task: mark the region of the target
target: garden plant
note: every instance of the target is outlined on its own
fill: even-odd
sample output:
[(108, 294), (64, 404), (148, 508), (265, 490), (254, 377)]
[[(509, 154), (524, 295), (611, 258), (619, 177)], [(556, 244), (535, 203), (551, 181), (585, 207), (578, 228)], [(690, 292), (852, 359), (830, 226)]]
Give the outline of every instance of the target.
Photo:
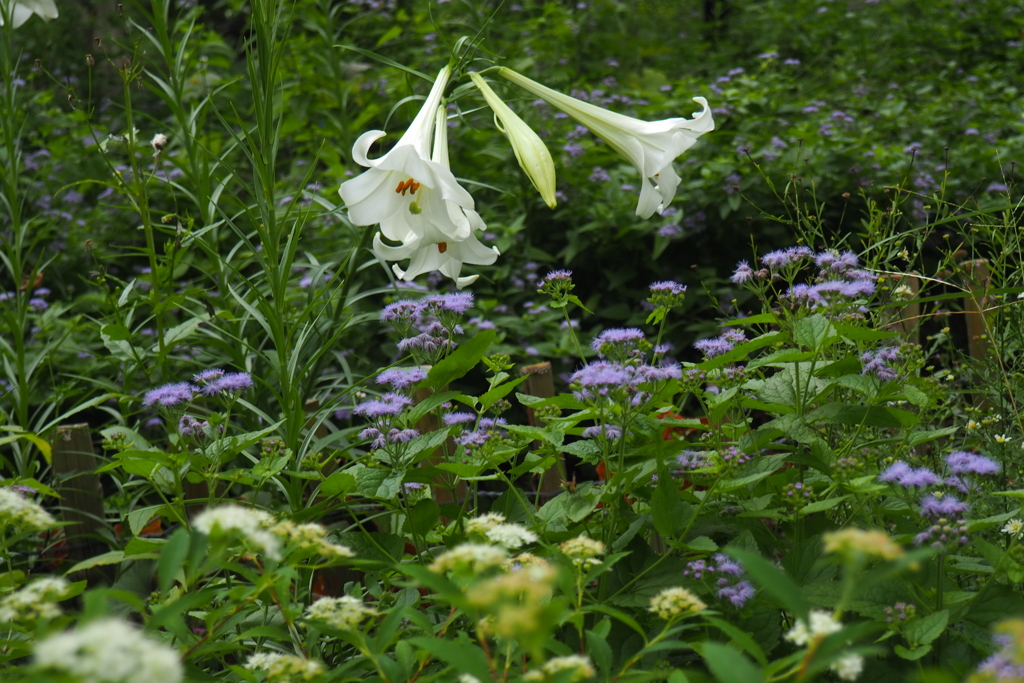
[(62, 683), (642, 681), (748, 683), (873, 680), (977, 683), (1024, 682), (1024, 219), (1016, 163), (1024, 149), (1024, 8), (1005, 1), (934, 0), (927, 25), (912, 0), (126, 0), (0, 0), (0, 680)]

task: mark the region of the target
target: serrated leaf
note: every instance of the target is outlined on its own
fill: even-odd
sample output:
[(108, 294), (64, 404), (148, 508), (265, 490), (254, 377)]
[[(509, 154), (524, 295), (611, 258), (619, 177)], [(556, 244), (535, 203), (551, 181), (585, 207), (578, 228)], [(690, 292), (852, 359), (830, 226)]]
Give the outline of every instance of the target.
[(357, 485), (357, 481), (353, 475), (346, 471), (335, 471), (320, 485), (320, 490), (324, 495), (337, 497), (342, 496), (356, 489)]
[(901, 658), (910, 661), (915, 661), (925, 656), (932, 650), (931, 645), (925, 645), (921, 647), (910, 649), (906, 648), (898, 644), (893, 647), (894, 653)]
[(949, 616), (949, 610), (944, 609), (920, 619), (913, 621), (906, 627), (905, 634), (906, 638), (912, 643), (919, 645), (926, 645), (932, 642), (942, 634), (948, 624)]
[(487, 352), (496, 338), (496, 332), (492, 330), (484, 330), (462, 344), (449, 356), (439, 362), (431, 368), (426, 379), (420, 385), (438, 389), (464, 376), (476, 366)]
[(821, 500), (811, 503), (801, 509), (801, 515), (807, 515), (830, 509), (838, 505), (845, 500), (851, 497), (850, 495), (845, 495), (837, 497)]
[(491, 389), (479, 397), (481, 411), (485, 411), (491, 408), (494, 403), (503, 398), (513, 391), (517, 386), (528, 379), (531, 375), (525, 374), (520, 377), (510, 381), (505, 382)]
[(796, 342), (812, 351), (820, 351), (829, 339), (836, 336), (836, 331), (831, 321), (820, 314), (816, 314), (800, 319), (795, 326), (793, 336)]

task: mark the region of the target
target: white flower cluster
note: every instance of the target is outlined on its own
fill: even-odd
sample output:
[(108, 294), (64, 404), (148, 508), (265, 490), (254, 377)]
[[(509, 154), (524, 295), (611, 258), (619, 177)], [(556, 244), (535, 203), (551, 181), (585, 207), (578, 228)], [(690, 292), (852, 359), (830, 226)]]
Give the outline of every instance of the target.
[(183, 674), (177, 651), (145, 636), (131, 625), (118, 619), (101, 619), (67, 632), (57, 634), (39, 642), (35, 648), (35, 660), (38, 666), (70, 674), (77, 680), (95, 683), (180, 683)]
[[(420, 111), (394, 147), (378, 159), (369, 159), (368, 151), (385, 132), (373, 129), (359, 136), (352, 149), (352, 159), (369, 170), (341, 184), (340, 191), (353, 225), (366, 226), (380, 224), (372, 248), (381, 261), (411, 260), (404, 271), (396, 262), (391, 268), (399, 279), (410, 280), (428, 271), (438, 271), (454, 280), (459, 288), (474, 282), (479, 276), (459, 276), (463, 264), (491, 265), (499, 255), (498, 249), (481, 244), (475, 234), (487, 227), (475, 209), (473, 197), (460, 185), (450, 169), (448, 153), (448, 117), (443, 96), (453, 72), (447, 65), (440, 71)], [(498, 68), (497, 74), (548, 102), (581, 123), (637, 168), (641, 176), (641, 191), (636, 213), (645, 219), (670, 205), (680, 180), (673, 167), (674, 160), (694, 144), (699, 136), (714, 129), (711, 109), (704, 98), (693, 98), (703, 109), (693, 119), (675, 118), (650, 123), (618, 114), (557, 92), (508, 69)], [(542, 139), (499, 98), (479, 73), (469, 76), (500, 122), (520, 164), (549, 207), (556, 205), (556, 182), (554, 162)], [(401, 245), (386, 245), (383, 238)]]
[(700, 600), (695, 594), (682, 587), (674, 587), (662, 591), (651, 600), (649, 610), (661, 618), (667, 620), (681, 616), (687, 613), (695, 613), (706, 609), (707, 605)]
[(193, 522), (193, 527), (204, 534), (211, 536), (218, 534), (234, 534), (250, 545), (261, 551), (268, 557), (275, 560), (280, 560), (280, 540), (269, 529), (274, 523), (274, 518), (262, 510), (230, 504), (207, 510), (198, 515)]
[(490, 512), (470, 519), (466, 523), (465, 528), (466, 532), (470, 534), (475, 533), (484, 534), (491, 529), (506, 521), (505, 516), (499, 513)]
[[(792, 629), (785, 634), (784, 638), (795, 645), (802, 646), (810, 645), (818, 640), (841, 630), (843, 625), (830, 613), (822, 610), (811, 610), (809, 614), (809, 624), (802, 619), (798, 619)], [(863, 657), (856, 654), (848, 654), (836, 660), (830, 665), (830, 669), (843, 680), (855, 680), (861, 672), (863, 667)]]
[(286, 520), (275, 525), (270, 531), (285, 538), (291, 543), (297, 545), (302, 550), (314, 552), (332, 559), (342, 559), (354, 557), (354, 553), (346, 546), (333, 543), (327, 538), (327, 531), (323, 526), (313, 523), (294, 524), (290, 521)]
[(519, 524), (505, 523), (494, 526), (486, 532), (487, 539), (507, 549), (516, 549), (528, 544), (536, 542), (538, 538), (535, 534)]
[(312, 603), (304, 613), (307, 618), (323, 622), (339, 630), (355, 630), (365, 617), (377, 614), (376, 610), (367, 606), (360, 598), (346, 595), (338, 598), (323, 597)]
[(40, 506), (33, 501), (23, 496), (18, 492), (8, 487), (2, 487), (0, 491), (0, 528), (8, 526), (23, 530), (42, 531), (52, 527), (56, 524), (56, 520)]
[(52, 619), (60, 615), (61, 611), (56, 602), (66, 598), (69, 586), (68, 582), (63, 579), (54, 577), (45, 577), (34, 581), (19, 590), (0, 599), (0, 622), (31, 623), (41, 619)]
[[(558, 680), (573, 683), (585, 680), (595, 675), (595, 670), (589, 658), (582, 655), (567, 655), (569, 656), (556, 657), (549, 660), (543, 665), (539, 671), (533, 671), (528, 673), (524, 680), (543, 681), (549, 676), (560, 676)], [(572, 672), (567, 675), (562, 672)]]
[(501, 566), (507, 557), (507, 552), (502, 548), (485, 544), (466, 543), (458, 546), (438, 556), (430, 566), (431, 570), (439, 573), (450, 571), (460, 574), (478, 574), (493, 567)]
[(257, 653), (250, 656), (245, 665), (245, 669), (266, 671), (266, 683), (288, 683), (299, 680), (309, 681), (315, 678), (325, 670), (321, 662), (283, 653)]
[(605, 553), (605, 545), (601, 542), (590, 538), (585, 535), (582, 535), (574, 539), (571, 539), (560, 544), (561, 551), (572, 560), (573, 564), (586, 570), (600, 563), (599, 556)]

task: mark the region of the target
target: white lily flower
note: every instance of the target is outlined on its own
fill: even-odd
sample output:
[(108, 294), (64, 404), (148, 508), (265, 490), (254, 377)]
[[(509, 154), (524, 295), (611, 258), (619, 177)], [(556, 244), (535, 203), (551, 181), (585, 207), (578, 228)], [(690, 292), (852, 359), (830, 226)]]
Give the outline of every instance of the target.
[(451, 73), (446, 66), (440, 72), (422, 108), (396, 146), (379, 159), (371, 160), (367, 154), (374, 141), (387, 134), (379, 130), (368, 131), (357, 139), (352, 152), (353, 159), (369, 170), (341, 185), (340, 193), (348, 209), (350, 220), (357, 226), (380, 224), (384, 236), (395, 241), (405, 241), (409, 233), (422, 234), (429, 229), (453, 240), (463, 240), (471, 234), (472, 223), (462, 210), (472, 211), (474, 204), (472, 196), (460, 186), (451, 171), (430, 158), (434, 114), (438, 107)]
[(671, 203), (680, 180), (672, 165), (674, 159), (693, 146), (699, 136), (715, 128), (710, 108), (704, 97), (692, 98), (704, 108), (692, 119), (677, 118), (648, 122), (606, 110), (548, 88), (505, 67), (498, 70), (501, 76), (540, 97), (581, 123), (637, 168), (642, 175), (642, 188), (636, 212), (639, 217), (648, 218), (656, 211), (661, 212)]
[(556, 207), (555, 167), (550, 153), (539, 136), (512, 110), (503, 102), (478, 73), (469, 73), (470, 78), (483, 95), (486, 101), (500, 123), (499, 129), (507, 135), (519, 163), (550, 209)]
[[(451, 201), (444, 201), (453, 222), (461, 217), (469, 223), (466, 238), (454, 239), (434, 221), (425, 222), (418, 226), (419, 230), (411, 229), (397, 241), (402, 241), (402, 246), (394, 247), (384, 244), (379, 233), (375, 235), (373, 249), (378, 258), (387, 261), (411, 260), (408, 268), (404, 270), (396, 264), (392, 264), (392, 270), (399, 279), (410, 281), (420, 274), (436, 270), (453, 279), (459, 290), (477, 280), (479, 275), (460, 277), (462, 264), (492, 265), (500, 254), (496, 247), (486, 247), (475, 237), (475, 231), (486, 227), (479, 214), (472, 209), (466, 209)], [(449, 172), (447, 132), (447, 117), (443, 106), (436, 109), (434, 144), (432, 162)]]
[(48, 21), (58, 17), (58, 11), (54, 0), (14, 0), (12, 9), (8, 4), (10, 0), (0, 0), (0, 26), (3, 26), (8, 12), (12, 14), (12, 26), (17, 29), (28, 20), (34, 14), (40, 16), (43, 20)]

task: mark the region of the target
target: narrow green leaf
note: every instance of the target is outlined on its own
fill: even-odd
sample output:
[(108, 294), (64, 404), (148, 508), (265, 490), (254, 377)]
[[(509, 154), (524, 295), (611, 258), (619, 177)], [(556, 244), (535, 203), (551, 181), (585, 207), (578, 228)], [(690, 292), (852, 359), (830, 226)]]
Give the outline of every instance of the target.
[(802, 619), (806, 622), (808, 618), (809, 606), (802, 593), (800, 588), (787, 574), (764, 558), (760, 554), (735, 548), (727, 548), (725, 552), (741, 562), (745, 571), (759, 584), (764, 591), (777, 599), (782, 606), (796, 617)]
[(496, 336), (496, 332), (492, 330), (485, 330), (461, 345), (449, 356), (431, 368), (427, 378), (423, 381), (423, 385), (436, 389), (440, 389), (451, 382), (462, 377), (474, 368), (488, 351)]
[(764, 679), (760, 671), (744, 654), (732, 647), (709, 641), (694, 646), (703, 657), (709, 668), (720, 683), (764, 683)]

